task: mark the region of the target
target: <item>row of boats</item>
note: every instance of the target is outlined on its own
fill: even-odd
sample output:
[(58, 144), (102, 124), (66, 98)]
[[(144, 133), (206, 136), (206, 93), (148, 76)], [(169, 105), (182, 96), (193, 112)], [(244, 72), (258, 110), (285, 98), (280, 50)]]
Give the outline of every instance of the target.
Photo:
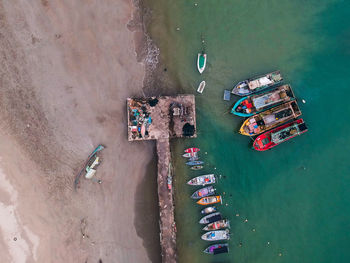
[(302, 119), (296, 119), (302, 114), (296, 100), (291, 86), (288, 84), (281, 85), (283, 78), (279, 70), (262, 76), (240, 82), (233, 88), (232, 93), (243, 97), (236, 102), (231, 109), (231, 113), (235, 115), (248, 118), (243, 123), (239, 130), (240, 134), (248, 136), (257, 136), (253, 144), (254, 150), (263, 151), (273, 148), (279, 144), (304, 133), (308, 130), (306, 125)]
[[(187, 184), (193, 186), (206, 186), (195, 191), (191, 196), (191, 198), (197, 200), (197, 205), (208, 206), (201, 210), (203, 217), (199, 220), (199, 224), (206, 225), (201, 229), (207, 232), (202, 235), (200, 239), (212, 242), (225, 240), (229, 240), (230, 236), (229, 230), (230, 226), (229, 220), (223, 218), (220, 212), (218, 212), (216, 206), (211, 206), (218, 203), (222, 203), (222, 196), (216, 194), (216, 189), (211, 185), (216, 182), (216, 178), (214, 174), (205, 174), (193, 178), (188, 181)], [(228, 253), (229, 248), (227, 243), (212, 244), (203, 251), (205, 253), (214, 255), (224, 253)], [(190, 162), (198, 162), (198, 154), (200, 150), (199, 148), (187, 148), (182, 156), (186, 158), (195, 158)], [(198, 166), (198, 163), (194, 164), (190, 164), (187, 161), (186, 164), (192, 167)]]

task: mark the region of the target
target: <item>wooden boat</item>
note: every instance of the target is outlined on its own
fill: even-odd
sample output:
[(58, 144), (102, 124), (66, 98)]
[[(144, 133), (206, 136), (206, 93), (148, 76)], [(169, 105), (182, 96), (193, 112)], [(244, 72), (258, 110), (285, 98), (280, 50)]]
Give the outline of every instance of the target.
[(304, 119), (299, 119), (294, 121), (280, 126), (272, 130), (266, 132), (258, 136), (255, 140), (253, 144), (254, 149), (258, 151), (264, 151), (272, 148), (280, 144), (281, 143), (304, 133), (308, 130), (306, 125), (303, 120)]
[(229, 230), (227, 229), (225, 230), (221, 230), (211, 231), (206, 233), (201, 236), (201, 240), (202, 239), (206, 241), (214, 241), (225, 240), (229, 240)]
[(191, 196), (191, 198), (196, 199), (198, 199), (215, 194), (215, 188), (212, 186), (207, 186), (209, 187), (205, 187), (198, 190), (194, 192)]
[(186, 153), (191, 153), (198, 152), (201, 150), (199, 148), (191, 147), (192, 148), (188, 148), (183, 151)]
[(206, 248), (203, 252), (208, 254), (215, 255), (223, 253), (228, 253), (229, 251), (229, 249), (228, 244), (214, 244), (216, 245), (212, 245)]
[(222, 219), (222, 217), (220, 213), (221, 212), (215, 212), (217, 213), (213, 213), (205, 216), (201, 219), (200, 219), (199, 223), (202, 224), (208, 224), (214, 222), (215, 222)]
[(268, 130), (278, 126), (285, 122), (287, 122), (300, 116), (301, 112), (298, 105), (296, 101), (292, 101), (287, 103), (286, 103), (260, 113), (250, 117), (244, 121), (239, 131), (240, 134), (248, 136), (255, 136)]
[(187, 184), (192, 185), (207, 185), (215, 183), (216, 179), (214, 174), (209, 174), (207, 175), (203, 175), (193, 178), (187, 182)]
[(206, 231), (217, 230), (226, 228), (230, 228), (229, 220), (225, 220), (226, 219), (217, 221), (214, 222), (209, 224), (202, 229)]
[(182, 156), (186, 158), (189, 158), (198, 156), (198, 153), (196, 152), (191, 152), (187, 153), (184, 153)]
[(201, 198), (198, 202), (197, 200), (197, 204), (204, 205), (208, 205), (217, 203), (221, 202), (222, 204), (222, 200), (221, 196), (207, 196), (209, 197), (205, 197)]
[(202, 53), (198, 53), (197, 60), (197, 68), (200, 74), (202, 74), (205, 69), (206, 65), (207, 57), (207, 53), (206, 55), (203, 51)]
[(200, 83), (198, 87), (197, 92), (201, 94), (203, 93), (206, 83), (207, 82), (204, 81), (200, 82)]
[(233, 87), (232, 93), (239, 96), (245, 96), (262, 91), (270, 87), (279, 83), (283, 80), (283, 78), (279, 71), (275, 71), (261, 76), (250, 79), (245, 80), (240, 82)]
[(196, 165), (200, 165), (204, 163), (203, 161), (197, 161), (196, 160), (192, 161), (186, 162), (187, 165), (192, 166)]
[(243, 117), (248, 117), (283, 103), (290, 101), (294, 99), (294, 95), (290, 85), (286, 84), (288, 85), (283, 85), (269, 90), (262, 93), (257, 94), (245, 97), (237, 101), (234, 105), (231, 111), (235, 115)]
[(207, 207), (202, 210), (201, 209), (201, 214), (209, 214), (217, 211), (216, 207), (214, 206), (210, 206), (212, 207)]
[(203, 168), (203, 166), (199, 165), (194, 165), (196, 166), (192, 166), (191, 169), (194, 170), (199, 170)]

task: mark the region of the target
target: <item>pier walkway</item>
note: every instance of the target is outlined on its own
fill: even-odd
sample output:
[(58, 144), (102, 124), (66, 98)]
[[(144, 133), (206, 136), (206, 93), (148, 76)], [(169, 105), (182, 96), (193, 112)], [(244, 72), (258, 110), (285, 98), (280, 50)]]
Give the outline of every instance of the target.
[(196, 126), (195, 99), (194, 95), (180, 95), (176, 96), (171, 96), (155, 98), (141, 99), (127, 99), (128, 127), (128, 141), (152, 140), (156, 140), (158, 160), (158, 175), (157, 179), (158, 187), (159, 206), (160, 218), (160, 237), (162, 260), (163, 263), (173, 263), (177, 262), (176, 247), (176, 226), (174, 214), (174, 203), (172, 182), (173, 180), (172, 175), (170, 144), (169, 140), (172, 138), (192, 138), (196, 137)]

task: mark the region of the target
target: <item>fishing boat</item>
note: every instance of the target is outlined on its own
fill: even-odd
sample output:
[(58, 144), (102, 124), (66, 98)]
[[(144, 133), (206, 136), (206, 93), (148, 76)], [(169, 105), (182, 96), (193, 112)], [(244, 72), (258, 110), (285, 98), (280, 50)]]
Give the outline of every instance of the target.
[(206, 241), (214, 241), (225, 240), (229, 240), (229, 230), (227, 229), (225, 230), (221, 230), (211, 231), (206, 233), (201, 236), (201, 240), (202, 239)]
[(194, 165), (196, 166), (192, 166), (191, 169), (194, 170), (199, 170), (203, 168), (203, 166), (199, 165)]
[(197, 161), (196, 160), (192, 161), (186, 162), (187, 165), (192, 166), (196, 165), (200, 165), (204, 163), (203, 161)]
[(214, 206), (210, 206), (212, 207), (207, 207), (202, 210), (201, 209), (201, 214), (209, 214), (217, 211), (216, 207)]
[(248, 117), (283, 103), (290, 101), (294, 99), (294, 95), (290, 85), (284, 85), (277, 87), (261, 93), (245, 97), (237, 101), (232, 108), (231, 113), (243, 117)]
[(187, 159), (190, 161), (196, 161), (200, 158), (198, 156), (194, 156)]
[(222, 204), (222, 200), (221, 196), (207, 196), (209, 197), (205, 197), (201, 198), (198, 202), (197, 200), (197, 204), (204, 205), (208, 205), (217, 203), (221, 202)]
[(197, 90), (198, 93), (202, 94), (204, 90), (206, 83), (204, 80), (201, 82), (200, 83)]
[(214, 222), (215, 222), (222, 219), (222, 217), (220, 213), (221, 212), (215, 212), (217, 213), (213, 213), (205, 216), (201, 219), (200, 219), (199, 223), (202, 224), (208, 224)]
[(202, 74), (205, 69), (206, 65), (207, 57), (207, 53), (206, 55), (203, 51), (202, 53), (198, 53), (197, 60), (197, 68), (200, 74)]
[(231, 98), (231, 94), (230, 90), (224, 90), (224, 94), (223, 99), (225, 101), (230, 101)]
[(215, 194), (215, 188), (212, 186), (207, 186), (209, 187), (205, 187), (198, 190), (194, 192), (191, 196), (191, 198), (195, 199), (199, 199), (207, 196)]
[(217, 230), (226, 228), (230, 228), (229, 220), (225, 220), (225, 219), (223, 220), (219, 220), (209, 224), (202, 229), (206, 231)]
[(262, 91), (270, 87), (279, 83), (283, 80), (283, 78), (280, 72), (281, 71), (275, 71), (261, 76), (250, 79), (245, 80), (240, 82), (233, 87), (232, 93), (239, 96), (245, 96)]
[(212, 245), (206, 248), (203, 252), (208, 254), (215, 255), (224, 253), (228, 253), (229, 251), (229, 249), (228, 244), (214, 244), (216, 245)]
[(198, 152), (201, 150), (199, 148), (191, 147), (192, 148), (188, 148), (183, 151), (186, 153), (191, 153)]
[(196, 152), (187, 152), (189, 153), (184, 153), (182, 156), (186, 158), (189, 158), (198, 156), (198, 153)]
[(304, 133), (308, 130), (306, 125), (303, 120), (304, 119), (299, 119), (294, 121), (280, 126), (276, 128), (266, 132), (258, 136), (255, 140), (253, 144), (254, 149), (258, 151), (264, 151), (272, 148), (280, 144), (281, 143)]
[(248, 136), (255, 136), (268, 130), (278, 126), (286, 122), (293, 120), (301, 115), (301, 111), (296, 101), (291, 101), (275, 107), (250, 117), (245, 120), (242, 125), (239, 131), (240, 134)]
[(215, 183), (216, 179), (214, 174), (209, 174), (207, 175), (203, 175), (193, 178), (187, 182), (187, 184), (192, 185), (197, 185), (195, 186), (204, 185), (202, 186), (207, 185)]

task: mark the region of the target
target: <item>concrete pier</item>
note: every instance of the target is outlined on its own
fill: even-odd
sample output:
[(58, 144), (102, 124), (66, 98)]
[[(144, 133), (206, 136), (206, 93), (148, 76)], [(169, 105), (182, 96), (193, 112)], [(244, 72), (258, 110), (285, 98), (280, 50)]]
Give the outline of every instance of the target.
[(177, 262), (176, 247), (176, 225), (174, 215), (174, 203), (172, 182), (173, 178), (171, 164), (170, 138), (192, 138), (196, 137), (196, 126), (195, 99), (194, 95), (181, 95), (177, 96), (173, 96), (143, 99), (127, 99), (128, 125), (128, 141), (151, 140), (156, 140), (158, 160), (158, 178), (157, 176), (160, 217), (160, 236), (162, 259), (162, 263), (173, 263)]

